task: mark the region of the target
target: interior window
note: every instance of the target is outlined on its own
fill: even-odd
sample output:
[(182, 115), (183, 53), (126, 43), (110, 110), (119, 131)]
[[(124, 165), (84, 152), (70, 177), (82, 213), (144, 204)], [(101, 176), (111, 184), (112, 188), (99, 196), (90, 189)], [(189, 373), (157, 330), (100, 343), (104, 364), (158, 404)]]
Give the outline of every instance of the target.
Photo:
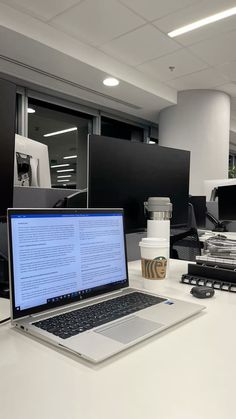
[(87, 187), (87, 135), (92, 132), (92, 117), (88, 115), (52, 104), (34, 99), (29, 98), (28, 103), (28, 137), (41, 143), (47, 145), (48, 149), (49, 160), (51, 179), (51, 186), (54, 188), (60, 188), (64, 187), (74, 189), (82, 189)]

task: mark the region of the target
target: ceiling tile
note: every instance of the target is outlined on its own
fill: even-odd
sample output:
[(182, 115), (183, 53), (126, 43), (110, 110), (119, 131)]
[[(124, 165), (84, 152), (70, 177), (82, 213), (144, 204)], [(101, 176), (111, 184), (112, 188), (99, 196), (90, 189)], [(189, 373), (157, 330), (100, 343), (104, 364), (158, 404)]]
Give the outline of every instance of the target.
[(218, 72), (214, 68), (203, 70), (198, 72), (168, 81), (168, 85), (177, 89), (177, 90), (198, 89), (204, 89), (213, 88), (221, 85), (226, 82), (225, 78)]
[(52, 25), (73, 36), (87, 43), (98, 46), (115, 38), (144, 24), (146, 22), (134, 13), (121, 4), (116, 0), (105, 0), (101, 1), (93, 0), (86, 0), (67, 12), (64, 13), (54, 19), (50, 22)]
[(229, 61), (236, 60), (236, 50), (235, 46), (236, 42), (236, 30), (228, 33), (203, 42), (201, 42), (188, 48), (200, 58), (210, 64), (215, 65), (223, 63)]
[[(162, 81), (167, 81), (185, 75), (207, 68), (208, 66), (199, 59), (195, 57), (185, 49), (181, 49), (171, 54), (165, 55), (165, 56), (139, 66), (138, 69), (145, 73), (156, 77)], [(173, 71), (170, 70), (169, 66), (176, 67)]]
[(23, 0), (1, 0), (2, 3), (4, 3), (21, 11), (29, 14), (32, 16), (37, 17), (43, 20), (48, 20), (50, 19), (74, 5), (80, 2), (82, 0)]
[(151, 21), (166, 15), (196, 2), (198, 0), (177, 0), (179, 1), (167, 0), (164, 1), (162, 0), (120, 0), (121, 2), (129, 7), (147, 20)]
[(215, 23), (192, 31), (188, 33), (182, 35), (175, 38), (174, 39), (184, 46), (190, 46), (199, 42), (213, 38), (214, 38), (220, 35), (231, 31), (236, 30), (236, 16), (233, 16), (229, 18)]
[(179, 10), (153, 22), (158, 28), (167, 33), (173, 30), (191, 23), (195, 21), (199, 20), (213, 14), (220, 12), (224, 10), (235, 6), (235, 0), (216, 0), (212, 1), (206, 0), (200, 0), (189, 6), (183, 9)]
[(227, 79), (233, 82), (236, 82), (236, 59), (235, 61), (231, 61), (218, 66), (217, 65), (217, 70), (223, 74)]
[(126, 63), (134, 66), (169, 53), (174, 51), (180, 48), (178, 44), (162, 33), (151, 25), (145, 25), (145, 26), (136, 30), (117, 39), (112, 41), (101, 48), (104, 52)]

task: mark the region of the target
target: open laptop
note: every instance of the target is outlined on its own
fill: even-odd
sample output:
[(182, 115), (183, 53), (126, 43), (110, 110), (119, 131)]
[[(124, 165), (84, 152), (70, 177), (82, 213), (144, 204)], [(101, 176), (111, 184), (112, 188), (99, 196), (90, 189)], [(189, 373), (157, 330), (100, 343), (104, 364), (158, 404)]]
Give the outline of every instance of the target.
[(8, 216), (9, 251), (11, 290), (11, 306), (12, 324), (23, 331), (88, 360), (97, 363), (201, 311), (204, 307), (200, 305), (173, 299), (129, 288), (123, 218), (123, 209), (9, 209)]

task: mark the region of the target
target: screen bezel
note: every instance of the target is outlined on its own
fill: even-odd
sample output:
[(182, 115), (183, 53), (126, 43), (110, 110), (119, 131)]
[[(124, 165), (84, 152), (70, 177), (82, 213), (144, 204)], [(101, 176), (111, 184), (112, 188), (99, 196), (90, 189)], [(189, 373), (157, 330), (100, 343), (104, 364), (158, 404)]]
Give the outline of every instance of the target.
[[(13, 320), (25, 317), (36, 313), (40, 313), (56, 308), (66, 306), (70, 306), (75, 303), (80, 302), (99, 295), (109, 293), (116, 290), (128, 287), (129, 286), (126, 244), (124, 226), (124, 216), (123, 209), (63, 209), (8, 209), (8, 228), (9, 250), (10, 291), (11, 301), (11, 314)], [(123, 234), (124, 240), (125, 260), (126, 278), (118, 282), (104, 285), (96, 288), (89, 292), (70, 299), (70, 300), (47, 303), (42, 305), (22, 310), (16, 310), (15, 303), (14, 273), (13, 264), (12, 228), (11, 227), (11, 217), (15, 215), (46, 214), (61, 214), (109, 214), (118, 213), (122, 216), (123, 222)]]

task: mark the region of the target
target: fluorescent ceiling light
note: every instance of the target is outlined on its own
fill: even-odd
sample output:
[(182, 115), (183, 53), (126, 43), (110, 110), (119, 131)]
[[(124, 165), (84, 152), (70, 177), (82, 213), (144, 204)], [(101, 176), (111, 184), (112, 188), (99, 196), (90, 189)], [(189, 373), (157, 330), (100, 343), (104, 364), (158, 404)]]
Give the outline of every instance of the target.
[(58, 165), (52, 165), (51, 168), (65, 167), (67, 167), (71, 165), (69, 164), (60, 164)]
[(68, 178), (72, 177), (72, 175), (58, 175), (57, 178)]
[(62, 158), (64, 159), (68, 159), (77, 158), (77, 155), (70, 155), (72, 156), (66, 156)]
[(67, 129), (54, 132), (53, 132), (46, 134), (42, 135), (45, 137), (48, 137), (62, 134), (67, 133), (72, 131), (76, 131), (77, 129), (77, 127), (74, 127)]
[(75, 170), (73, 169), (65, 169), (63, 170), (57, 170), (58, 173), (67, 172), (72, 172)]
[(215, 14), (197, 21), (182, 27), (168, 33), (168, 35), (172, 38), (183, 34), (209, 24), (226, 18), (232, 16), (236, 14), (236, 7), (233, 7), (233, 8), (225, 10), (225, 11)]
[(66, 182), (69, 182), (69, 179), (66, 179), (62, 180), (57, 180), (57, 182), (64, 182), (62, 183)]
[(118, 80), (114, 78), (111, 77), (107, 78), (103, 80), (103, 84), (106, 86), (113, 87), (119, 85), (119, 80)]
[(27, 112), (31, 114), (35, 113), (35, 109), (31, 108), (27, 108)]

